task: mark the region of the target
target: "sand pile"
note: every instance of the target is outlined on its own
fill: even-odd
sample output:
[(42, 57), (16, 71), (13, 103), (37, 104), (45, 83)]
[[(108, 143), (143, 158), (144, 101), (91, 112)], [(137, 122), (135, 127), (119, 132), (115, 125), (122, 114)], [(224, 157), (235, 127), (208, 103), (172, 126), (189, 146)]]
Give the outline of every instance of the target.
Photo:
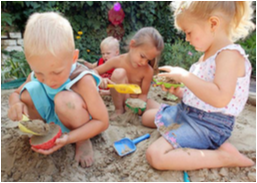
[[(141, 124), (141, 118), (131, 112), (127, 112), (115, 120), (110, 122), (110, 126), (106, 131), (92, 139), (95, 155), (95, 163), (89, 168), (80, 168), (74, 159), (75, 145), (68, 145), (49, 156), (42, 155), (30, 150), (29, 137), (23, 134), (18, 130), (17, 123), (10, 121), (7, 117), (8, 103), (8, 99), (10, 92), (2, 91), (1, 100), (2, 98), (1, 117), (1, 181), (7, 182), (18, 181), (26, 182), (31, 181), (35, 182), (42, 181), (59, 181), (66, 182), (70, 181), (74, 182), (81, 181), (110, 181), (114, 182), (123, 181), (133, 182), (137, 181), (154, 181), (158, 182), (167, 181), (172, 182), (183, 181), (183, 171), (158, 171), (150, 167), (147, 162), (145, 156), (145, 151), (151, 143), (161, 136), (156, 129), (145, 128)], [(232, 136), (229, 141), (239, 149), (245, 155), (256, 161), (256, 107), (248, 105), (236, 121), (235, 129)], [(187, 171), (191, 181), (216, 181), (214, 182), (227, 181), (234, 182), (256, 181), (256, 166), (245, 168), (227, 168), (205, 169), (194, 171)], [(134, 139), (147, 133), (151, 134), (150, 138), (139, 143), (136, 152), (122, 158), (118, 156), (113, 147), (113, 143), (118, 140), (125, 137)], [(165, 98), (166, 93), (157, 88), (151, 88), (149, 96), (160, 102), (175, 104)], [(105, 103), (110, 114), (114, 111), (114, 107), (109, 96), (105, 97)]]

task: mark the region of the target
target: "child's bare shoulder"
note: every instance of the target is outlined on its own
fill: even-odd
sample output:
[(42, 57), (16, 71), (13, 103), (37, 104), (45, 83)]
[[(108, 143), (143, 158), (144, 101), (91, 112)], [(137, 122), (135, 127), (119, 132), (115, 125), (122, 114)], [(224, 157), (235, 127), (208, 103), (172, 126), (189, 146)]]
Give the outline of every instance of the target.
[(221, 62), (225, 60), (227, 61), (230, 60), (232, 64), (233, 63), (244, 62), (245, 59), (243, 55), (237, 50), (225, 50), (221, 51), (217, 56), (216, 59), (216, 63), (219, 62)]
[(83, 91), (88, 89), (92, 89), (92, 87), (95, 87), (96, 89), (96, 82), (93, 76), (94, 75), (89, 74), (85, 74), (81, 79), (72, 86), (72, 90), (78, 93), (78, 91)]
[(122, 54), (111, 58), (110, 60), (115, 60), (116, 62), (125, 60), (126, 56), (126, 54)]

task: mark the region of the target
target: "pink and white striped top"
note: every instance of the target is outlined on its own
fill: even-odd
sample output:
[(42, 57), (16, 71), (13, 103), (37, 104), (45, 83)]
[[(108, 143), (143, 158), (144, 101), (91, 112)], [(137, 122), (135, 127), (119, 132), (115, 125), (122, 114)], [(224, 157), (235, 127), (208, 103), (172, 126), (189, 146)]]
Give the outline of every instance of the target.
[(189, 71), (205, 81), (213, 81), (214, 79), (216, 67), (215, 61), (216, 57), (221, 51), (226, 50), (237, 50), (245, 59), (245, 76), (237, 79), (237, 83), (235, 92), (232, 99), (231, 100), (227, 106), (223, 108), (216, 108), (204, 102), (197, 97), (186, 87), (184, 91), (183, 98), (183, 102), (188, 105), (202, 110), (208, 112), (219, 112), (227, 115), (238, 116), (239, 114), (243, 109), (248, 98), (249, 90), (250, 79), (252, 67), (244, 50), (240, 45), (232, 44), (223, 48), (218, 51), (204, 62), (198, 62), (192, 65)]

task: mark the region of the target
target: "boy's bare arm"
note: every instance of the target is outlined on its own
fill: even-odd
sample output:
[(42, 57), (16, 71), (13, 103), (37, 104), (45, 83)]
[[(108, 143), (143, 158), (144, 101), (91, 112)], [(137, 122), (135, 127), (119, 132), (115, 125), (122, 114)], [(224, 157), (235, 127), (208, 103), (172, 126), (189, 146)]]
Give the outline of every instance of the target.
[(72, 143), (88, 139), (93, 137), (97, 135), (108, 128), (109, 124), (109, 119), (107, 110), (103, 101), (97, 90), (96, 86), (95, 81), (91, 75), (86, 75), (77, 83), (76, 87), (72, 89), (81, 96), (84, 100), (86, 104), (88, 112), (92, 118), (89, 122), (86, 123), (82, 126), (76, 129), (71, 131), (68, 138), (68, 143)]
[(22, 119), (22, 115), (23, 113), (28, 116), (28, 111), (24, 103), (22, 102), (21, 101), (19, 96), (21, 91), (25, 84), (31, 81), (31, 74), (29, 74), (26, 81), (10, 95), (9, 100), (9, 105), (8, 116), (11, 120), (16, 121), (20, 120)]

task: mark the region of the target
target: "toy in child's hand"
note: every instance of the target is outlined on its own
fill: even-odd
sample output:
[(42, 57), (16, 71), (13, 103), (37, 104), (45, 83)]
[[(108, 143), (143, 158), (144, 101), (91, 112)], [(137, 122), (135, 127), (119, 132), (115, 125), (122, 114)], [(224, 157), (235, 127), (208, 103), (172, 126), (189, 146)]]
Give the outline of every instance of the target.
[(160, 76), (156, 75), (153, 77), (153, 81), (158, 85), (163, 85), (168, 89), (172, 87), (174, 87), (175, 88), (184, 86), (184, 84), (176, 81), (170, 78), (165, 76)]
[(139, 110), (141, 110), (141, 112), (144, 112), (146, 108), (146, 102), (140, 99), (134, 98), (128, 98), (125, 102), (126, 106), (136, 114), (138, 114)]
[(61, 129), (58, 125), (52, 124), (50, 124), (49, 127), (50, 127), (49, 132), (45, 135), (43, 136), (39, 136), (33, 135), (30, 140), (30, 145), (35, 148), (38, 149), (48, 150), (48, 149), (52, 148), (55, 144), (56, 139), (60, 137), (62, 133)]
[(141, 90), (140, 86), (133, 84), (108, 84), (107, 87), (112, 88), (114, 88), (117, 92), (127, 94), (141, 94), (142, 91)]
[(31, 134), (34, 135), (41, 136), (46, 135), (49, 131), (49, 125), (45, 123), (41, 120), (32, 120), (28, 119), (24, 114), (22, 120), (22, 121), (19, 122), (18, 126), (20, 130), (21, 131), (25, 133)]
[(61, 129), (58, 125), (52, 124), (47, 124), (45, 123), (41, 120), (32, 120), (28, 119), (24, 114), (22, 120), (23, 121), (20, 121), (18, 126), (21, 131), (25, 133), (31, 134), (33, 135), (30, 140), (30, 145), (35, 148), (39, 149), (43, 149), (46, 150), (52, 148), (55, 144), (55, 140), (61, 136), (62, 132), (61, 133)]

